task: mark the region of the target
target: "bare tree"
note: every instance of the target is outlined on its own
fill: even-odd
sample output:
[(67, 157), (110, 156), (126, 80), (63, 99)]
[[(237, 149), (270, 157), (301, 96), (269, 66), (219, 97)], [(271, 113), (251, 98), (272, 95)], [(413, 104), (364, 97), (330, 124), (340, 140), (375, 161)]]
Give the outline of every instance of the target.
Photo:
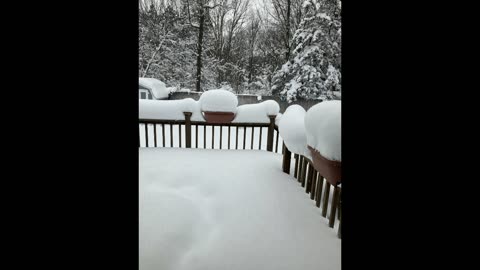
[(270, 16), (273, 21), (282, 32), (281, 37), (284, 45), (285, 55), (285, 60), (288, 60), (291, 52), (291, 38), (297, 27), (302, 18), (302, 4), (303, 0), (271, 0), (272, 6), (271, 11), (268, 11)]

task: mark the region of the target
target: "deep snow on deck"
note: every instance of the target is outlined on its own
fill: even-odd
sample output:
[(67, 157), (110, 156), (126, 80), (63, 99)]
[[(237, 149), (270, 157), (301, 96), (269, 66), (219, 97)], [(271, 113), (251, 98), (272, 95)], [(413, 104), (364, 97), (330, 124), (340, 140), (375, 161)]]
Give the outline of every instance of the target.
[(327, 219), (323, 218), (320, 211), (308, 197), (295, 179), (281, 171), (281, 155), (264, 151), (219, 150), (166, 148), (140, 148), (139, 153), (139, 204), (139, 220), (140, 270), (176, 269), (193, 270), (231, 270), (257, 269), (265, 270), (320, 269), (331, 270), (340, 269), (340, 252), (341, 242), (336, 235), (336, 230), (329, 228)]

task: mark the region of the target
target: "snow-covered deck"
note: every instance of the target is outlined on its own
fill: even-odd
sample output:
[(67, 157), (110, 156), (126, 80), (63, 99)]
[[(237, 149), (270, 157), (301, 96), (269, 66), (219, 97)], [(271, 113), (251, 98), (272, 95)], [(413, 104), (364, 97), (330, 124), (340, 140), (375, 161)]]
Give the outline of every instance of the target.
[(139, 148), (139, 155), (139, 214), (140, 270), (173, 269), (184, 270), (234, 270), (257, 269), (268, 270), (317, 269), (340, 270), (340, 254), (341, 240), (337, 238), (336, 231), (328, 227), (328, 220), (321, 216), (321, 212), (310, 200), (295, 178), (282, 172), (282, 155), (270, 152), (253, 150), (242, 151), (168, 148)]

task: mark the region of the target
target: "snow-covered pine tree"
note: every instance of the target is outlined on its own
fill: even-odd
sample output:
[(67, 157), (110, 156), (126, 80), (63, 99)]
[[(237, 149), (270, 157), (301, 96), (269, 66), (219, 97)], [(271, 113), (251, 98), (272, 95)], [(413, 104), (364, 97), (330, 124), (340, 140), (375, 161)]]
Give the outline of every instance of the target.
[(292, 39), (292, 48), (296, 48), (292, 51), (289, 61), (282, 66), (282, 68), (275, 73), (272, 80), (272, 92), (279, 95), (291, 103), (299, 98), (304, 99), (339, 99), (341, 88), (341, 15), (341, 0), (305, 0), (303, 4), (305, 15), (297, 29)]

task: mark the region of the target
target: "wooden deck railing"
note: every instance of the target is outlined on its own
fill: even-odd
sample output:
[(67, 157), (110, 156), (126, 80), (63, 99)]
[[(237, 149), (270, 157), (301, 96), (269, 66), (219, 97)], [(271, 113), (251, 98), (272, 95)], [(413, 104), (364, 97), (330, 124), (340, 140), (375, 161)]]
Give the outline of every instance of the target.
[[(311, 160), (302, 155), (294, 154), (294, 159), (295, 161), (293, 171), (293, 175), (305, 190), (307, 194), (310, 194), (310, 199), (314, 201), (316, 206), (321, 209), (322, 216), (327, 218), (327, 214), (329, 214), (328, 218), (329, 220), (329, 227), (334, 228), (336, 218), (339, 222), (338, 226), (338, 237), (341, 238), (341, 187), (337, 185), (336, 186), (332, 185), (327, 181), (315, 169)], [(283, 143), (283, 162), (282, 166), (283, 172), (290, 174), (291, 170), (291, 153)], [(332, 198), (330, 199), (330, 193), (332, 193)], [(327, 210), (330, 205), (330, 211)]]
[[(264, 150), (276, 153), (283, 153), (282, 171), (290, 175), (291, 170), (292, 154), (285, 145), (280, 137), (278, 128), (275, 124), (275, 116), (269, 116), (271, 123), (227, 123), (223, 124), (198, 121), (191, 121), (191, 113), (185, 112), (185, 120), (139, 119), (139, 147), (173, 147), (215, 149), (239, 149)], [(314, 201), (316, 206), (321, 209), (322, 216), (329, 219), (329, 227), (334, 228), (335, 220), (338, 219), (338, 237), (341, 238), (341, 187), (332, 185), (314, 169), (312, 161), (305, 156), (294, 153), (294, 161), (293, 175), (309, 195), (310, 199)], [(211, 134), (210, 148), (207, 144), (207, 131)], [(250, 144), (247, 146), (247, 129), (250, 129)], [(219, 127), (218, 138), (215, 137), (215, 127)], [(266, 144), (261, 144), (265, 133)], [(254, 143), (256, 138), (259, 144), (255, 147)], [(227, 139), (222, 136), (226, 131)], [(332, 198), (329, 197), (332, 192)]]
[[(263, 150), (278, 153), (284, 149), (278, 146), (284, 143), (280, 137), (277, 126), (275, 124), (275, 116), (269, 116), (270, 123), (211, 123), (200, 121), (191, 121), (191, 113), (185, 112), (185, 120), (169, 120), (147, 119), (139, 119), (139, 147), (170, 147), (193, 148), (216, 149), (228, 149)], [(211, 141), (207, 143), (207, 134), (211, 134)], [(250, 139), (249, 144), (246, 138)]]

